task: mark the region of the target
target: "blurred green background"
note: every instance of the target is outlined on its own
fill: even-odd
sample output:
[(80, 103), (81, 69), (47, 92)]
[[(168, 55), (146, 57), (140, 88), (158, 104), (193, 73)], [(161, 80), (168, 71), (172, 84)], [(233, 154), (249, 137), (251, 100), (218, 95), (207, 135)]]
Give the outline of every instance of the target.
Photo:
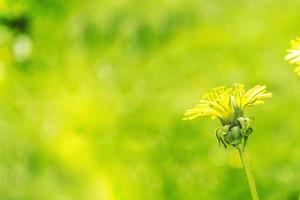
[(250, 199), (246, 181), (237, 152), (230, 148), (225, 150), (218, 146), (213, 130), (220, 124), (207, 118), (182, 122), (182, 116), (185, 110), (193, 106), (202, 95), (213, 87), (221, 85), (230, 86), (237, 82), (244, 83), (248, 89), (257, 84), (266, 84), (274, 96), (263, 105), (249, 110), (247, 116), (255, 116), (255, 130), (248, 143), (252, 167), (261, 199), (270, 200), (297, 200), (300, 192), (300, 122), (300, 79), (293, 71), (293, 67), (283, 60), (290, 41), (300, 35), (300, 0), (277, 1), (269, 0), (238, 1), (212, 0), (154, 0), (150, 1), (128, 0), (89, 0), (85, 1), (37, 0), (0, 0), (0, 200), (153, 200)]

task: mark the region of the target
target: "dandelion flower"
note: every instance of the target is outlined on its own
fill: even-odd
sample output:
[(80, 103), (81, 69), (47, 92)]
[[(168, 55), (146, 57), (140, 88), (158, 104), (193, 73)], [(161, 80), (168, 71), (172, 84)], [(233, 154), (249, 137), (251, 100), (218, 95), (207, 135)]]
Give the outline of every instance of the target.
[(296, 40), (292, 40), (291, 43), (291, 48), (287, 50), (288, 54), (286, 55), (284, 59), (287, 61), (289, 61), (290, 64), (295, 64), (296, 66), (295, 71), (299, 76), (300, 74), (300, 38), (296, 38)]
[(214, 119), (218, 118), (222, 122), (222, 127), (217, 128), (215, 132), (220, 146), (221, 141), (225, 148), (230, 145), (237, 149), (238, 149), (248, 183), (249, 189), (253, 200), (258, 200), (258, 196), (253, 176), (246, 156), (244, 152), (248, 138), (253, 131), (253, 118), (244, 117), (244, 112), (247, 108), (264, 103), (264, 100), (272, 97), (271, 93), (267, 92), (266, 86), (258, 85), (246, 91), (244, 85), (240, 84), (236, 84), (231, 88), (227, 88), (223, 86), (215, 88), (211, 91), (205, 94), (201, 100), (193, 108), (186, 111), (184, 115), (184, 120), (190, 120), (204, 116), (208, 116)]

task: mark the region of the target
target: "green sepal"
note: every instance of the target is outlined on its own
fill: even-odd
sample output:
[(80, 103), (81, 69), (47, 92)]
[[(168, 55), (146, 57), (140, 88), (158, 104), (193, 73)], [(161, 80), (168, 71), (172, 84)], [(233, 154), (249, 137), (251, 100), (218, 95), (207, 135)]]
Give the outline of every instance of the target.
[(217, 136), (219, 147), (221, 142), (222, 142), (222, 143), (226, 149), (227, 147), (227, 146), (222, 137), (223, 137), (223, 132), (224, 134), (223, 129), (224, 128), (218, 128), (215, 130), (216, 138)]

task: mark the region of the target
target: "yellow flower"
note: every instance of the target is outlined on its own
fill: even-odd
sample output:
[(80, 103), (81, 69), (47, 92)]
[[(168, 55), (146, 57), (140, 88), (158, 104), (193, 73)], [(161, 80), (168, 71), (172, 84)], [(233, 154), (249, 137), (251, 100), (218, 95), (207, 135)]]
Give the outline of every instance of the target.
[(284, 59), (290, 63), (292, 64), (296, 64), (297, 68), (296, 66), (295, 71), (299, 76), (300, 74), (300, 38), (296, 38), (296, 40), (292, 40), (291, 43), (291, 48), (287, 50), (288, 54), (286, 55)]
[(223, 86), (212, 89), (212, 90), (204, 95), (202, 100), (191, 109), (187, 110), (184, 115), (184, 120), (191, 120), (198, 117), (204, 116), (208, 116), (220, 119), (223, 125), (235, 123), (239, 117), (244, 117), (244, 110), (252, 106), (257, 105), (264, 103), (265, 99), (272, 97), (272, 94), (266, 91), (266, 86), (258, 85), (247, 91), (246, 92), (243, 84), (236, 84), (231, 88), (227, 88)]

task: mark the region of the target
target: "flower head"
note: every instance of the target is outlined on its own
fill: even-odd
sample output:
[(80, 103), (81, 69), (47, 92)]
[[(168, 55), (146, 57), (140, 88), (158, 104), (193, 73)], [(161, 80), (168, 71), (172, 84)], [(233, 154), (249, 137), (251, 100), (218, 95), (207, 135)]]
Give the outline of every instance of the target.
[(191, 109), (187, 110), (184, 115), (184, 120), (190, 120), (199, 117), (204, 116), (208, 116), (220, 119), (223, 125), (234, 123), (238, 118), (244, 116), (244, 110), (252, 106), (257, 105), (264, 103), (264, 100), (272, 96), (272, 94), (266, 91), (266, 86), (258, 85), (247, 91), (245, 90), (244, 85), (240, 84), (236, 84), (231, 88), (227, 88), (223, 86), (212, 89), (212, 90), (204, 95), (202, 100)]
[(202, 100), (191, 109), (187, 110), (184, 115), (184, 120), (191, 120), (198, 117), (205, 116), (209, 116), (213, 118), (219, 118), (223, 126), (215, 130), (218, 141), (222, 143), (227, 148), (227, 144), (231, 145), (237, 148), (241, 143), (245, 147), (247, 140), (249, 136), (253, 131), (253, 118), (249, 118), (244, 116), (244, 110), (252, 106), (257, 105), (264, 103), (265, 99), (272, 97), (272, 94), (266, 91), (266, 86), (258, 85), (246, 91), (243, 84), (236, 84), (231, 88), (227, 88), (223, 86), (212, 89), (212, 90), (204, 95)]
[(287, 50), (288, 54), (286, 55), (284, 59), (288, 61), (292, 64), (296, 64), (295, 72), (299, 75), (300, 75), (300, 38), (296, 38), (296, 40), (292, 40), (291, 43), (291, 48)]

